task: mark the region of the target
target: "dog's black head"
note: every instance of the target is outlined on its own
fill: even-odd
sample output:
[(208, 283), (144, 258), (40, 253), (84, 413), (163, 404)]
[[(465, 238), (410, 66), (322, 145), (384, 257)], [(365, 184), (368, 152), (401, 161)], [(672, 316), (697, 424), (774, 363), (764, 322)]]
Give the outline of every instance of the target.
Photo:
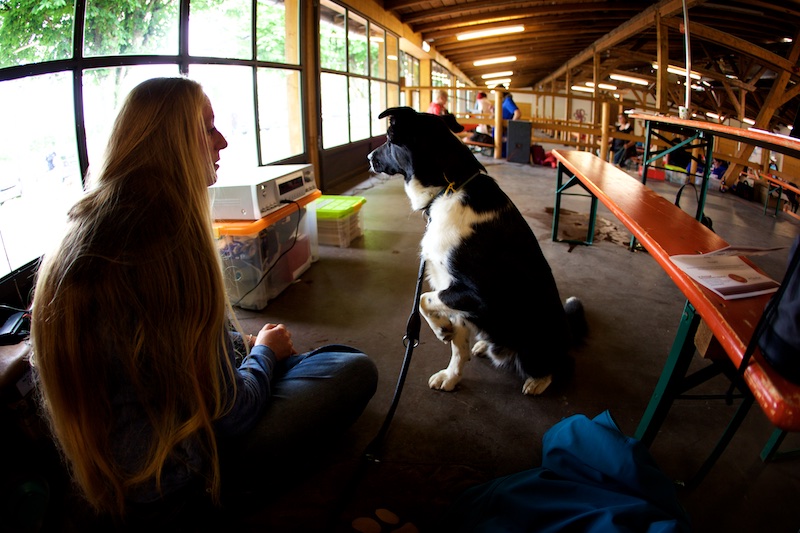
[(409, 107), (398, 107), (388, 109), (379, 115), (379, 118), (390, 117), (389, 126), (387, 130), (387, 142), (368, 155), (372, 172), (390, 175), (402, 175), (406, 183), (406, 188), (414, 209), (420, 209), (427, 205), (425, 198), (430, 199), (442, 188), (453, 182), (457, 187), (476, 173), (485, 169), (468, 148), (454, 133), (462, 132), (463, 128), (452, 115), (439, 116), (426, 113), (419, 113)]

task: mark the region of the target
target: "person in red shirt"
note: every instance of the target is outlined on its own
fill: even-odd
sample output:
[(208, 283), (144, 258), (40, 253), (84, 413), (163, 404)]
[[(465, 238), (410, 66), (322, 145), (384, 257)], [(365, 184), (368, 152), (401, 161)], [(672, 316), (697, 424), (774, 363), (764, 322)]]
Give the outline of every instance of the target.
[(447, 91), (443, 90), (437, 90), (434, 94), (434, 99), (431, 103), (427, 111), (429, 113), (437, 115), (441, 115), (450, 114), (446, 106), (448, 100), (448, 96)]

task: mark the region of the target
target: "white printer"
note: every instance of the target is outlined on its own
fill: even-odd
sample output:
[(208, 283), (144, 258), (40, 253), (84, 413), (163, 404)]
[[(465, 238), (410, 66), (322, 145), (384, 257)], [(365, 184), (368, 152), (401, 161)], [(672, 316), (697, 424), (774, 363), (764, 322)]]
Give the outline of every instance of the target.
[(257, 220), (282, 207), (287, 202), (296, 201), (317, 190), (312, 164), (295, 164), (293, 165), (274, 165), (245, 169), (234, 169), (218, 175), (218, 182), (208, 188), (212, 209), (212, 215), (215, 220)]

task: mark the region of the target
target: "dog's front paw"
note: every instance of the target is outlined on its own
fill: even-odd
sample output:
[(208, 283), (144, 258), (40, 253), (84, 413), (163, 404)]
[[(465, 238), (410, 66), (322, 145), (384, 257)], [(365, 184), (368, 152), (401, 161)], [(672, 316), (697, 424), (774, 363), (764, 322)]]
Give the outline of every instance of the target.
[(552, 376), (548, 375), (548, 376), (537, 378), (528, 377), (525, 382), (522, 390), (523, 394), (536, 396), (542, 394), (552, 382)]
[(429, 378), (429, 387), (432, 389), (447, 391), (448, 392), (454, 390), (454, 389), (460, 380), (459, 376), (451, 374), (446, 368), (436, 373)]

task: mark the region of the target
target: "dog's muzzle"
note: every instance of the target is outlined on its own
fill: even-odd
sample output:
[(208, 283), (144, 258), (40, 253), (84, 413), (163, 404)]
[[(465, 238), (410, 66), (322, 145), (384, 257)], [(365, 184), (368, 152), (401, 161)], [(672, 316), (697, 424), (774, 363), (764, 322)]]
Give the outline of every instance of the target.
[(369, 161), (371, 173), (372, 172), (377, 174), (386, 173), (387, 170), (386, 165), (381, 162), (380, 153), (382, 146), (377, 148), (371, 152), (366, 156)]

